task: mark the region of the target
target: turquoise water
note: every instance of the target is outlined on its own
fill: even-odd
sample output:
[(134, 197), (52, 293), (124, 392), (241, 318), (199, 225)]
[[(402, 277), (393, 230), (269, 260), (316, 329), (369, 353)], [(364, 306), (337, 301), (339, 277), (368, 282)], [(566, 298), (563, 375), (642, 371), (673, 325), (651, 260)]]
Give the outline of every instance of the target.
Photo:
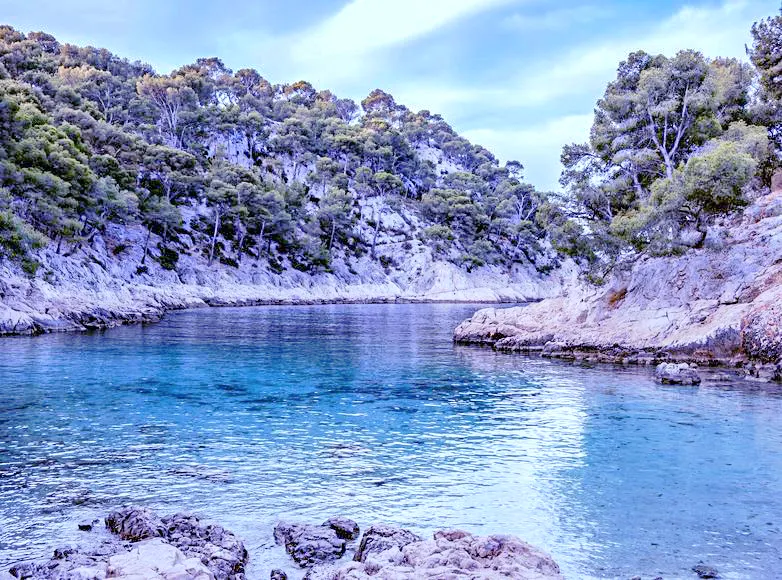
[(270, 537), (277, 518), (319, 522), (334, 514), (352, 517), (363, 526), (378, 520), (427, 533), (441, 527), (458, 527), (481, 533), (513, 533), (551, 552), (569, 578), (695, 577), (689, 568), (701, 560), (717, 567), (725, 578), (779, 578), (782, 557), (782, 396), (772, 388), (727, 383), (698, 388), (657, 386), (646, 371), (583, 367), (451, 345), (452, 327), (476, 309), (467, 305), (343, 305), (202, 310), (173, 314), (157, 325), (126, 327), (103, 332), (0, 339), (0, 561), (1, 565), (46, 554), (50, 548), (81, 538), (74, 523), (124, 503), (141, 503), (169, 512), (188, 508), (219, 521), (245, 538), (252, 557), (251, 577), (267, 578), (270, 567), (289, 563)]

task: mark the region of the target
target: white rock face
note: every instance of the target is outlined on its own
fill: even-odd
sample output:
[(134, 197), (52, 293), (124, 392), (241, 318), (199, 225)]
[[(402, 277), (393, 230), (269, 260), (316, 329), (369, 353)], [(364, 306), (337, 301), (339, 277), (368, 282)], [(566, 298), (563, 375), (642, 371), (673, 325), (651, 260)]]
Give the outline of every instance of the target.
[(214, 576), (209, 569), (202, 564), (198, 558), (187, 558), (180, 550), (158, 538), (141, 541), (135, 544), (131, 551), (113, 556), (109, 560), (107, 577), (129, 580), (183, 580), (187, 579), (198, 580), (214, 580)]
[(391, 546), (379, 553), (373, 552), (360, 560), (312, 572), (306, 577), (312, 580), (379, 580), (468, 578), (476, 580), (563, 580), (559, 567), (549, 555), (513, 536), (499, 535), (480, 537), (458, 530), (448, 530), (435, 533), (432, 540), (415, 541), (401, 546)]
[(603, 288), (581, 283), (566, 287), (561, 295), (525, 307), (481, 310), (457, 327), (454, 336), (458, 342), (492, 344), (501, 349), (525, 351), (542, 350), (547, 343), (549, 353), (598, 350), (620, 359), (664, 356), (685, 359), (732, 361), (749, 359), (771, 364), (782, 357), (782, 191), (759, 198), (745, 213), (742, 220), (712, 229), (704, 249), (691, 251), (680, 257), (646, 257), (634, 264), (630, 271), (617, 273)]
[(696, 385), (701, 383), (701, 379), (697, 371), (697, 367), (694, 367), (686, 363), (660, 363), (655, 370), (655, 378), (660, 382), (664, 384)]
[(154, 252), (143, 264), (147, 271), (140, 270), (146, 231), (140, 227), (111, 226), (104, 237), (97, 237), (89, 247), (82, 248), (70, 255), (59, 255), (51, 247), (39, 252), (40, 268), (33, 279), (9, 263), (0, 261), (0, 334), (28, 333), (110, 326), (128, 322), (157, 319), (165, 310), (207, 306), (278, 303), (405, 301), (525, 302), (558, 295), (575, 270), (566, 268), (544, 276), (530, 266), (516, 266), (511, 270), (494, 266), (475, 268), (470, 273), (452, 263), (434, 259), (430, 251), (417, 240), (399, 241), (391, 234), (380, 235), (377, 252), (389, 266), (365, 256), (359, 259), (337, 255), (331, 265), (332, 272), (310, 275), (288, 266), (282, 273), (273, 272), (266, 259), (245, 256), (237, 268), (216, 262), (209, 266), (205, 257), (194, 251), (181, 253), (175, 271), (165, 270), (155, 260), (157, 240), (153, 234), (150, 245)]

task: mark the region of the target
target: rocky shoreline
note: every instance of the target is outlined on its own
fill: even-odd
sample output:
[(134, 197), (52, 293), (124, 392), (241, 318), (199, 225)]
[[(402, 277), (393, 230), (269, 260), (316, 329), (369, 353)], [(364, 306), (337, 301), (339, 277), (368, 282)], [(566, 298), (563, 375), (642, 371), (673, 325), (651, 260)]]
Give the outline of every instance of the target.
[(766, 380), (782, 380), (782, 191), (759, 198), (737, 221), (720, 224), (710, 230), (705, 248), (679, 256), (641, 258), (626, 270), (617, 272), (601, 287), (582, 282), (565, 288), (563, 294), (525, 307), (481, 310), (455, 328), (455, 343), (490, 346), (499, 351), (524, 353), (575, 361), (654, 365), (665, 362), (683, 362), (736, 368), (748, 377)]
[[(358, 523), (339, 516), (318, 525), (279, 522), (274, 529), (275, 542), (291, 556), (296, 566), (287, 571), (279, 569), (256, 571), (254, 577), (287, 580), (302, 577), (306, 580), (377, 580), (466, 577), (481, 580), (512, 578), (519, 580), (563, 580), (559, 567), (549, 555), (513, 536), (499, 535), (481, 537), (457, 530), (436, 531), (431, 540), (426, 540), (409, 530), (376, 524), (371, 526), (361, 535)], [(147, 508), (128, 507), (113, 511), (105, 518), (106, 535), (99, 535), (100, 521), (86, 522), (78, 526), (85, 532), (97, 532), (92, 538), (89, 533), (83, 545), (57, 548), (51, 558), (16, 564), (7, 571), (0, 571), (0, 579), (39, 580), (118, 578), (128, 580), (246, 580), (249, 557), (244, 544), (236, 535), (217, 524), (206, 524), (194, 515), (182, 513), (161, 517)]]
[[(18, 266), (0, 259), (0, 335), (31, 334), (104, 328), (126, 324), (158, 321), (167, 311), (204, 307), (344, 303), (438, 302), (499, 304), (525, 302), (559, 295), (573, 272), (568, 267), (542, 275), (530, 266), (516, 266), (512, 269), (488, 266), (467, 271), (452, 263), (434, 259), (425, 247), (411, 253), (401, 248), (384, 250), (394, 258), (394, 265), (387, 268), (366, 257), (349, 263), (343, 259), (335, 259), (329, 272), (309, 273), (290, 268), (277, 273), (264, 261), (248, 260), (235, 266), (217, 263), (208, 265), (201, 255), (182, 254), (175, 270), (166, 270), (150, 257), (141, 269), (144, 229), (131, 227), (121, 228), (112, 226), (104, 235), (96, 237), (91, 244), (66, 255), (49, 248), (39, 251), (37, 258), (41, 265), (34, 277), (22, 272)], [(120, 255), (113, 254), (118, 246), (124, 248)]]

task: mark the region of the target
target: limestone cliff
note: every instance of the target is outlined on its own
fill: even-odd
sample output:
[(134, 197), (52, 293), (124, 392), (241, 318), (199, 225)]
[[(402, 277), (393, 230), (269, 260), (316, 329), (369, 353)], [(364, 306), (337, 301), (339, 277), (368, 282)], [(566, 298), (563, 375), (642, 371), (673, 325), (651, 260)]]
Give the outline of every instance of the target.
[[(712, 227), (705, 247), (677, 257), (642, 257), (628, 270), (617, 272), (605, 286), (597, 287), (583, 282), (567, 287), (561, 295), (526, 307), (481, 310), (458, 326), (454, 335), (455, 341), (465, 344), (490, 344), (501, 350), (539, 352), (553, 356), (643, 363), (656, 360), (675, 359), (738, 365), (777, 363), (782, 357), (782, 191), (758, 198), (740, 217)], [(772, 367), (765, 374), (779, 373)]]
[(151, 236), (152, 255), (142, 265), (145, 228), (110, 225), (106, 232), (72, 254), (58, 254), (52, 246), (36, 254), (41, 266), (35, 276), (29, 276), (13, 263), (0, 261), (0, 334), (30, 334), (53, 331), (97, 328), (158, 319), (167, 310), (195, 307), (264, 304), (335, 302), (446, 301), (498, 303), (535, 300), (560, 294), (569, 270), (557, 270), (545, 276), (532, 267), (517, 264), (512, 268), (493, 266), (468, 269), (434, 257), (430, 249), (401, 229), (379, 236), (378, 245), (386, 259), (383, 263), (370, 257), (338, 256), (332, 261), (330, 273), (308, 274), (286, 263), (276, 272), (266, 260), (247, 257), (236, 266), (216, 262), (208, 266), (206, 257), (194, 248), (181, 254), (175, 269), (165, 270), (156, 259), (156, 235)]

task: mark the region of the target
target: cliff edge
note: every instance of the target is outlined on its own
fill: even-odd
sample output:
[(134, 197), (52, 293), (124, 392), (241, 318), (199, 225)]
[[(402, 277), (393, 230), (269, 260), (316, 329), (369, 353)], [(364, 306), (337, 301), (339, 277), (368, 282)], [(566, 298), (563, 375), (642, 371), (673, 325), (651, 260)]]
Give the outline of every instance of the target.
[(606, 285), (597, 288), (582, 281), (566, 288), (561, 295), (526, 307), (481, 310), (455, 328), (454, 339), (457, 343), (493, 345), (498, 350), (542, 353), (548, 356), (615, 362), (648, 363), (664, 360), (682, 360), (713, 364), (729, 364), (750, 368), (753, 373), (779, 379), (782, 362), (782, 191), (777, 191), (757, 199), (741, 217), (714, 227), (710, 232), (705, 247), (677, 257), (642, 257), (627, 271), (616, 273)]

